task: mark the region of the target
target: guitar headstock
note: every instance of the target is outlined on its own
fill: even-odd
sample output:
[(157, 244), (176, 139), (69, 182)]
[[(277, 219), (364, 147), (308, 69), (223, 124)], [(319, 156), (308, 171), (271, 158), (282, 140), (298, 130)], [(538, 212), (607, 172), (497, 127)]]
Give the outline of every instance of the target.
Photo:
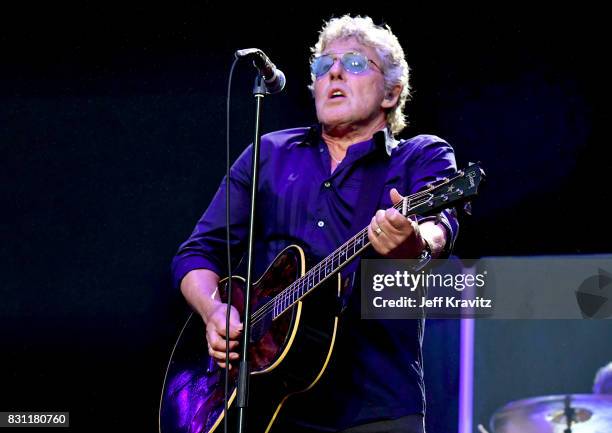
[(434, 214), (446, 208), (454, 206), (461, 203), (465, 203), (465, 208), (466, 213), (470, 214), (469, 201), (471, 197), (477, 195), (479, 187), (486, 175), (478, 163), (471, 163), (466, 169), (459, 171), (453, 178), (443, 179), (428, 185), (426, 189), (418, 192), (410, 196), (405, 197), (401, 204), (401, 212), (406, 216), (413, 214), (424, 215)]

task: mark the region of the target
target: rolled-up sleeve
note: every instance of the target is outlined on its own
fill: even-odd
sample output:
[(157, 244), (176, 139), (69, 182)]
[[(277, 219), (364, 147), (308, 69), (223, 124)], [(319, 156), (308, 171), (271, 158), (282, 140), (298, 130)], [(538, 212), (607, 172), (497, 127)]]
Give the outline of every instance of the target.
[[(196, 225), (189, 238), (181, 245), (172, 261), (171, 268), (174, 288), (179, 288), (182, 280), (186, 274), (195, 269), (208, 269), (221, 276), (227, 275), (226, 224), (226, 197), (227, 179), (224, 177), (210, 204)], [(230, 204), (231, 208), (230, 219), (230, 241), (233, 266), (238, 262), (244, 253), (245, 241), (247, 235), (250, 198), (250, 179), (252, 147), (250, 145), (231, 167), (230, 177), (231, 193)]]
[[(411, 171), (411, 194), (426, 188), (429, 183), (452, 177), (457, 174), (457, 167), (453, 148), (446, 141), (434, 136), (418, 136), (422, 138), (418, 144), (419, 148), (415, 153), (418, 158)], [(445, 248), (442, 253), (441, 258), (447, 257), (452, 251), (459, 232), (459, 224), (455, 207), (445, 209), (436, 216), (419, 217), (419, 223), (432, 220), (436, 220), (445, 227), (447, 234), (447, 240)]]

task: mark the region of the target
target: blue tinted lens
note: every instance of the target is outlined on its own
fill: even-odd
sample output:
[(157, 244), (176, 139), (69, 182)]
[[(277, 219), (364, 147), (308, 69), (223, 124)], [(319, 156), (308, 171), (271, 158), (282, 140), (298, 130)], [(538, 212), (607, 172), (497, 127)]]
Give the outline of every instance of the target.
[(319, 77), (327, 73), (332, 66), (334, 62), (334, 58), (330, 55), (323, 55), (314, 59), (311, 65), (311, 70), (313, 74), (317, 77)]
[(344, 69), (352, 73), (361, 73), (365, 71), (368, 66), (368, 62), (367, 58), (363, 55), (359, 53), (345, 53), (342, 57), (342, 62)]

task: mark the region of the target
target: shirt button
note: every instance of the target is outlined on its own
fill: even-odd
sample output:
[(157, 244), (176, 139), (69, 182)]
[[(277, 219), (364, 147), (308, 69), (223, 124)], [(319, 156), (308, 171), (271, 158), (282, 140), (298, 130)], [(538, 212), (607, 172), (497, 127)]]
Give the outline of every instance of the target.
[(321, 228), (324, 227), (325, 224), (324, 221), (320, 220), (317, 222), (317, 226)]
[(324, 184), (325, 187), (328, 188), (332, 185), (331, 184), (329, 181), (326, 181)]

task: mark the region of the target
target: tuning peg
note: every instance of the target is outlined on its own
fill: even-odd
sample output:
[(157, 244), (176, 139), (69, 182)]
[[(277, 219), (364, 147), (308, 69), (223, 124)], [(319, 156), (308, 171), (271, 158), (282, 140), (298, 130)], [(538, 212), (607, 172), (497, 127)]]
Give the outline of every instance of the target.
[(467, 215), (471, 216), (472, 214), (472, 208), (471, 203), (472, 202), (468, 201), (463, 205), (463, 210)]
[(468, 166), (472, 166), (476, 164), (474, 162), (470, 162), (469, 161)]

